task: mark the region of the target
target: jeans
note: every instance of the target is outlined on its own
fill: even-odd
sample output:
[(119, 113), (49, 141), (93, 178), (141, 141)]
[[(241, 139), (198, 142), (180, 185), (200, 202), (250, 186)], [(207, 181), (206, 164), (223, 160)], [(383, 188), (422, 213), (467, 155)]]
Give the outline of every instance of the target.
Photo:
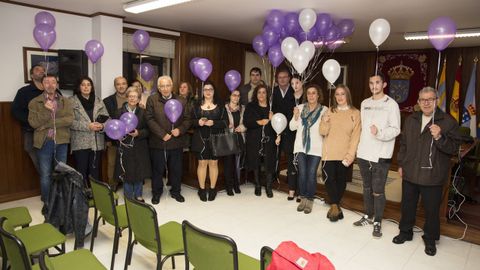
[(183, 155), (183, 148), (171, 149), (165, 151), (161, 149), (151, 148), (152, 172), (152, 192), (154, 196), (160, 196), (163, 192), (163, 176), (166, 168), (168, 165), (168, 179), (171, 185), (170, 194), (180, 194), (181, 190), (182, 169)]
[(317, 172), (321, 157), (319, 156), (308, 155), (303, 153), (298, 153), (297, 157), (298, 163), (298, 177), (299, 195), (308, 199), (313, 199), (316, 193), (317, 179)]
[[(38, 149), (37, 154), (38, 159), (39, 163), (40, 185), (41, 191), (41, 200), (46, 204), (49, 200), (49, 194), (51, 183), (51, 175), (52, 171), (56, 165), (55, 159), (56, 161), (66, 163), (67, 157), (68, 144), (59, 144), (55, 145), (54, 141), (47, 139), (43, 144), (42, 148)], [(55, 153), (55, 158), (54, 157), (54, 151)]]
[(413, 227), (415, 224), (417, 205), (421, 195), (425, 215), (424, 232), (423, 238), (426, 241), (434, 242), (435, 240), (439, 240), (440, 234), (440, 221), (439, 214), (442, 197), (443, 186), (429, 186), (419, 185), (403, 180), (402, 185), (401, 217), (399, 227), (401, 233), (407, 235), (413, 235)]
[(330, 203), (339, 205), (342, 198), (346, 188), (346, 184), (348, 168), (343, 165), (341, 161), (326, 161), (323, 170), (325, 182), (326, 189), (329, 196)]
[(374, 222), (381, 222), (383, 215), (386, 202), (385, 191), (385, 186), (391, 161), (390, 159), (381, 159), (377, 162), (372, 162), (358, 158), (358, 163), (363, 181), (363, 187), (364, 209), (365, 213), (370, 217), (374, 217)]
[(39, 174), (39, 166), (37, 154), (37, 149), (33, 147), (33, 132), (27, 131), (23, 131), (24, 146), (24, 150), (28, 153), (33, 163), (35, 169)]
[(123, 188), (124, 186), (124, 192), (125, 196), (132, 199), (137, 198), (142, 196), (143, 192), (143, 182), (141, 181), (137, 182), (132, 182), (134, 183), (124, 182)]

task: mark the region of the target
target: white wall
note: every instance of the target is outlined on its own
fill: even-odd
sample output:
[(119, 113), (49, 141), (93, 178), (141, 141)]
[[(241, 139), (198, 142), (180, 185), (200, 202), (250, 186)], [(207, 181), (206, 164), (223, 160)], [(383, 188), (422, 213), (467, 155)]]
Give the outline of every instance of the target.
[[(103, 18), (106, 16), (99, 16), (101, 23), (98, 29), (93, 24), (93, 19), (89, 17), (79, 16), (69, 14), (47, 11), (53, 14), (56, 20), (56, 42), (52, 45), (51, 49), (83, 49), (86, 42), (94, 38), (93, 31), (98, 31), (100, 40), (103, 44), (105, 49), (105, 53), (101, 60), (97, 64), (96, 69), (101, 69), (103, 72), (100, 84), (95, 85), (100, 91), (97, 93), (104, 98), (106, 94), (113, 92), (113, 81), (114, 77), (122, 74), (122, 20), (118, 18)], [(18, 89), (24, 85), (22, 47), (40, 47), (33, 38), (34, 20), (34, 16), (42, 9), (38, 9), (0, 2), (0, 72), (2, 80), (2, 85), (0, 93), (0, 101), (12, 101)], [(92, 65), (89, 63), (89, 72), (92, 76)]]

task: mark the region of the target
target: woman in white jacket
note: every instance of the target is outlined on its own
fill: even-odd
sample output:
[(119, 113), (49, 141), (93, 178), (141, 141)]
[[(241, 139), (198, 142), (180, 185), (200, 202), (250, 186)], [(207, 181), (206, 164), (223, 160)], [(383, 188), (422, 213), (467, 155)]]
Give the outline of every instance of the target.
[(323, 139), (319, 132), (319, 125), (322, 115), (329, 109), (325, 106), (321, 105), (323, 98), (322, 89), (317, 85), (314, 84), (307, 87), (306, 96), (306, 103), (300, 105), (294, 108), (294, 115), (289, 124), (291, 131), (297, 130), (294, 146), (294, 153), (298, 162), (298, 175), (299, 195), (301, 200), (299, 205), (296, 210), (308, 214), (312, 211), (313, 201), (316, 191), (316, 175), (321, 159)]

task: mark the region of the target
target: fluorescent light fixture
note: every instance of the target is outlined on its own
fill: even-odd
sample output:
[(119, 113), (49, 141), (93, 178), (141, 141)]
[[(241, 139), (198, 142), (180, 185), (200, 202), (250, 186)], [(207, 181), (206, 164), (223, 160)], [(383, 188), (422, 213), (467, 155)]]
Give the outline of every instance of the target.
[(186, 2), (193, 1), (191, 0), (136, 0), (138, 1), (127, 2), (129, 3), (123, 5), (123, 9), (127, 12), (136, 14), (148, 11), (165, 7), (175, 5)]
[[(313, 41), (313, 44), (316, 46), (322, 46), (328, 44), (323, 42), (324, 41)], [(344, 39), (340, 39), (342, 40), (337, 40), (333, 43), (336, 44), (344, 44), (348, 43), (348, 41)]]
[[(472, 28), (468, 29), (458, 29), (455, 35), (455, 38), (457, 38), (480, 37), (480, 28)], [(428, 32), (406, 32), (408, 33), (404, 33), (404, 39), (407, 40), (425, 40), (429, 39), (428, 34)], [(449, 37), (451, 36), (444, 35), (440, 35), (433, 38), (442, 38)]]

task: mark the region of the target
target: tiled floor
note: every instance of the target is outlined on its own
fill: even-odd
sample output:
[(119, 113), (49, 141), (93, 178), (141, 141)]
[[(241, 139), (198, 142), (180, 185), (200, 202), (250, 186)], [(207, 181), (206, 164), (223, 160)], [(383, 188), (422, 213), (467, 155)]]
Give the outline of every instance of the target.
[[(229, 198), (225, 193), (220, 193), (214, 202), (201, 202), (196, 195), (196, 191), (184, 186), (182, 193), (186, 199), (186, 203), (178, 203), (164, 194), (159, 205), (155, 206), (158, 214), (160, 224), (172, 220), (180, 222), (187, 219), (200, 228), (232, 237), (236, 242), (240, 251), (259, 259), (260, 248), (265, 245), (275, 248), (281, 241), (292, 240), (309, 252), (319, 252), (327, 256), (338, 269), (415, 269), (466, 269), (479, 269), (480, 261), (480, 246), (444, 237), (439, 241), (437, 255), (433, 257), (425, 255), (420, 233), (416, 233), (413, 240), (402, 245), (395, 245), (391, 241), (398, 231), (397, 225), (390, 221), (383, 221), (383, 238), (374, 240), (371, 236), (372, 226), (358, 228), (351, 225), (360, 215), (344, 209), (345, 218), (337, 223), (331, 223), (325, 218), (328, 207), (319, 200), (315, 201), (312, 214), (307, 215), (296, 211), (297, 203), (286, 200), (285, 193), (275, 192), (274, 198), (269, 199), (264, 195), (258, 198), (253, 195), (253, 186), (242, 186), (242, 193)], [(99, 227), (99, 233), (96, 239), (94, 253), (104, 265), (109, 267), (110, 263), (113, 234), (112, 226), (105, 225)], [(135, 248), (130, 269), (155, 269), (155, 255), (138, 245)], [(0, 209), (21, 205), (27, 206), (33, 217), (33, 224), (44, 221), (40, 213), (41, 203), (38, 197), (0, 204)], [(120, 241), (120, 247), (116, 259), (115, 269), (123, 269), (127, 240), (126, 234)], [(177, 269), (184, 269), (184, 257), (177, 257)], [(146, 199), (150, 202), (149, 185), (145, 185)], [(72, 250), (73, 238), (69, 237), (67, 250)], [(171, 263), (167, 262), (163, 269), (171, 269)], [(90, 241), (88, 237), (86, 244), (87, 248)]]

